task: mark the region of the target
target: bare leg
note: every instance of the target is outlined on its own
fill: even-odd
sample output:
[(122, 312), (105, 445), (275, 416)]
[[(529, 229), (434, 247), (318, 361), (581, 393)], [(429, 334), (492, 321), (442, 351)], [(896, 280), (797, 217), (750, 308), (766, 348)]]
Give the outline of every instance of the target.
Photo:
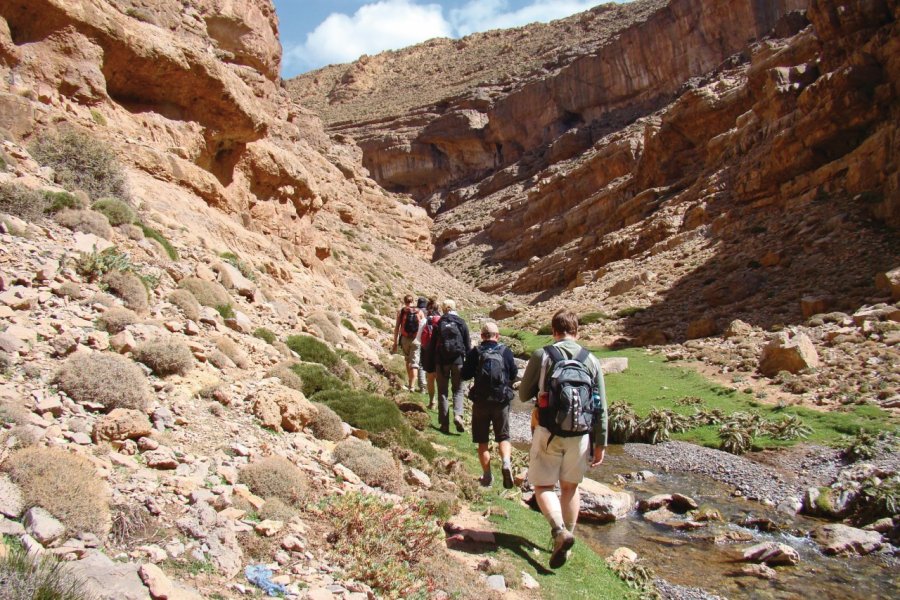
[(489, 443), (478, 443), (478, 455), (481, 466), (484, 474), (490, 472), (490, 458)]
[(499, 451), (502, 463), (506, 463), (509, 462), (511, 454), (511, 445), (509, 441), (505, 440), (500, 442), (499, 443)]
[(560, 500), (563, 519), (566, 529), (573, 533), (579, 515), (580, 507), (580, 494), (578, 490), (578, 484), (561, 481), (560, 484), (561, 491)]
[(564, 523), (560, 501), (554, 490), (553, 486), (535, 486), (535, 495), (539, 507), (543, 515), (550, 525), (552, 530), (556, 531), (564, 528)]

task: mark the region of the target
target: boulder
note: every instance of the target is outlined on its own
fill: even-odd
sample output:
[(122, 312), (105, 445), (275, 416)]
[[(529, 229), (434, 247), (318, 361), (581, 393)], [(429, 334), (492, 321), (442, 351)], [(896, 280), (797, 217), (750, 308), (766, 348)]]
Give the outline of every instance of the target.
[(13, 482), (4, 474), (0, 474), (0, 514), (4, 515), (11, 518), (19, 518), (24, 510), (25, 506), (24, 499), (18, 486)]
[(747, 323), (738, 319), (737, 319), (730, 322), (723, 333), (723, 337), (727, 339), (735, 337), (745, 337), (751, 334), (753, 330), (753, 327)]
[(785, 544), (775, 542), (767, 541), (752, 546), (744, 550), (742, 554), (742, 560), (746, 562), (762, 563), (771, 566), (793, 566), (799, 564), (800, 558), (798, 552), (793, 548)]
[(686, 338), (689, 339), (696, 339), (710, 337), (714, 335), (718, 332), (718, 325), (715, 319), (710, 317), (705, 317), (692, 321), (687, 325)]
[(252, 401), (253, 414), (261, 421), (264, 427), (278, 431), (284, 430), (292, 432), (300, 431), (316, 417), (317, 410), (300, 391), (285, 387), (279, 383), (272, 382), (258, 389), (248, 400)]
[(413, 467), (410, 467), (405, 474), (405, 478), (406, 482), (415, 487), (426, 489), (432, 488), (432, 481), (428, 475), (420, 470)]
[(634, 505), (634, 496), (628, 492), (615, 490), (601, 483), (585, 478), (579, 488), (581, 495), (581, 506), (579, 518), (583, 520), (603, 523), (615, 521), (626, 517)]
[(619, 373), (627, 371), (629, 366), (628, 357), (610, 357), (608, 358), (600, 358), (599, 361), (604, 374)]
[(881, 534), (876, 531), (867, 531), (841, 524), (828, 524), (815, 531), (812, 536), (820, 546), (825, 555), (850, 555), (854, 554), (865, 555), (880, 549), (883, 544)]
[(134, 563), (121, 563), (115, 562), (101, 552), (97, 551), (89, 553), (85, 558), (67, 564), (73, 575), (84, 582), (85, 590), (98, 600), (152, 600), (149, 591), (144, 585), (138, 573), (139, 566)]
[(235, 316), (232, 318), (225, 319), (226, 326), (240, 333), (251, 334), (255, 329), (253, 323), (247, 315), (241, 311), (235, 311)]
[(66, 530), (64, 525), (43, 508), (37, 507), (33, 507), (26, 512), (23, 519), (23, 524), (27, 533), (45, 546), (53, 542), (63, 536)]
[(123, 441), (129, 439), (138, 439), (150, 435), (153, 431), (149, 418), (142, 412), (131, 409), (117, 408), (100, 418), (94, 425), (93, 436), (95, 442), (106, 441)]
[(241, 273), (242, 272), (231, 264), (224, 262), (213, 265), (213, 269), (218, 272), (218, 278), (220, 283), (227, 289), (236, 291), (239, 295), (247, 298), (253, 301), (257, 292), (257, 288), (255, 284)]
[(822, 314), (826, 312), (830, 303), (827, 298), (819, 297), (806, 296), (800, 299), (801, 310), (803, 317), (807, 319), (817, 314)]
[(900, 266), (889, 271), (877, 274), (875, 278), (875, 284), (877, 289), (890, 294), (893, 301), (897, 301), (900, 300)]
[(511, 302), (504, 300), (489, 313), (490, 318), (498, 321), (513, 317), (520, 313), (522, 309)]
[(795, 374), (805, 369), (818, 367), (820, 363), (818, 354), (809, 337), (802, 333), (780, 332), (763, 348), (759, 365), (759, 371), (764, 375), (771, 377), (782, 371), (786, 371)]

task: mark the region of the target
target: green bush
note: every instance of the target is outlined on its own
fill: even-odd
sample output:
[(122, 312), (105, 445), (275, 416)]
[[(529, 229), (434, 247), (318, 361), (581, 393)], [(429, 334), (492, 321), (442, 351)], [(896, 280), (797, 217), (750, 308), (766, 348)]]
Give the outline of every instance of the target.
[(96, 211), (106, 216), (110, 224), (115, 227), (120, 225), (133, 223), (136, 218), (136, 214), (130, 205), (119, 199), (115, 198), (102, 198), (94, 203), (91, 208)]
[(552, 329), (551, 325), (544, 325), (537, 330), (537, 335), (551, 335), (552, 333)]
[(83, 254), (76, 260), (75, 267), (77, 272), (91, 282), (96, 280), (110, 272), (131, 270), (133, 266), (128, 255), (119, 251), (116, 247), (111, 247), (99, 252), (95, 251), (88, 254)]
[(107, 121), (103, 114), (99, 111), (95, 109), (91, 109), (90, 112), (92, 119), (94, 123), (101, 126), (107, 126)]
[(145, 237), (152, 239), (160, 243), (163, 247), (171, 260), (176, 261), (180, 259), (176, 249), (172, 245), (163, 235), (156, 230), (142, 223), (138, 224)]
[(145, 411), (151, 395), (147, 380), (142, 370), (130, 360), (112, 353), (76, 353), (65, 362), (55, 376), (54, 381), (60, 389), (77, 402), (89, 402), (102, 404), (107, 411), (117, 408), (127, 408)]
[(618, 318), (627, 318), (635, 315), (645, 310), (645, 308), (639, 307), (627, 307), (619, 310), (615, 313)]
[(130, 271), (113, 270), (103, 276), (102, 282), (112, 294), (122, 299), (127, 307), (137, 312), (142, 312), (147, 310), (149, 305), (148, 298), (148, 291), (142, 279), (134, 273)]
[(310, 430), (316, 438), (326, 440), (338, 442), (344, 438), (344, 432), (341, 417), (326, 405), (317, 402), (312, 404), (317, 408), (317, 416), (309, 425)]
[(254, 336), (265, 341), (267, 343), (271, 345), (278, 339), (276, 334), (270, 330), (264, 327), (258, 327), (253, 333)]
[(47, 213), (56, 213), (64, 209), (79, 210), (87, 208), (81, 199), (70, 193), (65, 191), (58, 192), (48, 191), (44, 191), (43, 194), (48, 204), (44, 211)]
[(592, 312), (579, 316), (579, 323), (582, 325), (593, 324), (601, 321), (610, 319), (612, 317), (606, 313), (602, 312)]
[(287, 459), (279, 456), (271, 456), (250, 464), (242, 468), (239, 473), (239, 480), (246, 485), (256, 495), (264, 498), (273, 497), (278, 498), (290, 506), (299, 506), (306, 498), (309, 491), (309, 484), (307, 475)]
[(409, 425), (402, 413), (394, 402), (383, 397), (360, 391), (333, 389), (320, 392), (311, 397), (312, 401), (325, 404), (334, 411), (345, 421), (354, 427), (368, 431), (372, 436), (373, 442), (383, 447), (389, 447), (395, 444), (414, 451), (429, 461), (435, 457), (435, 452), (431, 444)]
[(173, 337), (164, 337), (146, 341), (140, 344), (134, 349), (132, 354), (137, 361), (146, 365), (158, 376), (163, 377), (174, 374), (184, 375), (193, 368), (194, 364), (193, 354), (185, 343)]
[(303, 363), (295, 363), (289, 369), (302, 380), (302, 386), (301, 391), (309, 398), (321, 391), (346, 389), (348, 386), (344, 381), (334, 376), (329, 371), (317, 364)]
[(277, 377), (281, 382), (285, 386), (298, 391), (303, 391), (303, 381), (291, 368), (296, 364), (295, 361), (285, 361), (272, 368), (266, 375), (266, 377)]
[(192, 293), (199, 303), (204, 306), (213, 307), (230, 304), (231, 297), (222, 285), (216, 282), (207, 281), (196, 277), (189, 277), (184, 279), (179, 283), (179, 287)]
[(304, 335), (294, 335), (288, 337), (286, 341), (287, 346), (301, 357), (301, 359), (307, 362), (313, 362), (322, 364), (331, 369), (337, 366), (341, 363), (339, 356), (325, 343), (313, 337)]
[(0, 183), (0, 213), (6, 213), (17, 217), (29, 222), (37, 221), (42, 217), (49, 203), (44, 195), (37, 191), (15, 183)]
[(352, 322), (345, 318), (341, 320), (341, 324), (347, 329), (352, 332), (356, 333), (357, 331), (356, 327), (354, 326)]
[(72, 190), (81, 189), (94, 198), (112, 197), (123, 198), (128, 197), (124, 172), (113, 150), (104, 143), (87, 134), (70, 131), (55, 135), (43, 135), (31, 147), (31, 154), (41, 165), (53, 167), (56, 182), (66, 189)]
[(64, 209), (54, 215), (54, 220), (62, 226), (72, 230), (84, 233), (89, 233), (108, 240), (112, 238), (112, 228), (106, 216), (98, 212), (90, 210), (74, 210)]
[(168, 298), (169, 302), (181, 310), (186, 318), (195, 321), (199, 320), (200, 312), (200, 304), (190, 291), (182, 289), (178, 289), (171, 292)]
[(215, 309), (223, 319), (230, 319), (235, 318), (235, 312), (231, 303), (228, 303), (215, 305)]
[(64, 563), (53, 557), (46, 555), (39, 557), (30, 555), (20, 548), (14, 548), (5, 556), (0, 559), (0, 584), (3, 600), (91, 600), (96, 597), (87, 591), (82, 581), (74, 576)]

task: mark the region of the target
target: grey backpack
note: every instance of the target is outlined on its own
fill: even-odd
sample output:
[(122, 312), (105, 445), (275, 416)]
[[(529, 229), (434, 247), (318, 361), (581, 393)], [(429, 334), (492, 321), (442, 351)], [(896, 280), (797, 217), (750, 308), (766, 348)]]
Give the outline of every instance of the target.
[(543, 348), (550, 360), (544, 386), (548, 394), (547, 407), (539, 410), (539, 422), (555, 436), (566, 437), (574, 437), (590, 433), (593, 426), (594, 414), (594, 397), (595, 387), (594, 378), (587, 366), (590, 354), (584, 347), (573, 359), (567, 358), (558, 347), (551, 345)]

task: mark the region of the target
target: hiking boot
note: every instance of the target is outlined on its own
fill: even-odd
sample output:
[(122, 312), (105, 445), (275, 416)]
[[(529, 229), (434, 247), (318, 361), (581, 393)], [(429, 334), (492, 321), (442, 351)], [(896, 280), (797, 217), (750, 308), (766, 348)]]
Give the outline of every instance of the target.
[(465, 431), (463, 420), (461, 415), (456, 415), (454, 419), (454, 422), (457, 432), (462, 433)]
[(514, 487), (514, 482), (512, 470), (510, 465), (504, 465), (501, 469), (502, 476), (503, 480), (503, 487), (506, 489), (510, 489)]
[(446, 434), (450, 434), (449, 424), (447, 425), (441, 425), (439, 429), (441, 433)]
[(478, 480), (479, 484), (483, 487), (491, 487), (493, 480), (491, 473), (484, 473)]
[(554, 569), (562, 567), (567, 560), (569, 551), (575, 543), (575, 538), (569, 531), (564, 528), (554, 533), (554, 548), (549, 560), (549, 566)]

